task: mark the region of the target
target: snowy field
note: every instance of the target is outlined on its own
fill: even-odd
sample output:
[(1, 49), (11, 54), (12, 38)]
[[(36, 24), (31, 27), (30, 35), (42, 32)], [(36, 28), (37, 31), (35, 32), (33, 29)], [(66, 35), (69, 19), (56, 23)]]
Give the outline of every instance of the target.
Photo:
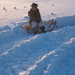
[[(75, 26), (69, 26), (71, 25), (75, 25), (75, 0), (38, 0), (0, 0), (0, 75), (75, 75)], [(56, 19), (57, 21), (57, 25), (59, 26), (63, 26), (65, 27), (58, 29), (57, 27), (54, 31), (40, 34), (35, 35), (33, 34), (29, 34), (25, 31), (27, 30), (21, 29), (22, 24), (23, 25), (26, 25), (29, 19), (28, 14), (27, 14), (30, 9), (30, 5), (34, 2), (35, 2), (39, 4), (39, 7), (43, 22), (44, 21), (48, 21), (52, 19)], [(5, 8), (5, 9), (2, 8), (6, 7)], [(16, 9), (13, 8), (16, 7)], [(53, 15), (50, 14), (53, 13)]]

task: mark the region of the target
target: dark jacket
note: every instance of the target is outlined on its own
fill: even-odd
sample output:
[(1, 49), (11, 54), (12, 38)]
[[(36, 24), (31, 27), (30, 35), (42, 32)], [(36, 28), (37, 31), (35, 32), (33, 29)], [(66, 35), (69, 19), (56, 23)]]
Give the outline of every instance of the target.
[(30, 18), (29, 23), (31, 24), (32, 21), (34, 21), (38, 23), (41, 21), (42, 21), (41, 16), (38, 8), (36, 11), (33, 11), (31, 8), (29, 12), (28, 13), (28, 14)]

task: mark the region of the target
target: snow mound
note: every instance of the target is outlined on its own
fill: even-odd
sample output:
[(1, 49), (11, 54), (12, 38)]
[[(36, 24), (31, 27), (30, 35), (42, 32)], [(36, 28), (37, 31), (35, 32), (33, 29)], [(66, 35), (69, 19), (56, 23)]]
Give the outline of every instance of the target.
[[(74, 27), (67, 26), (63, 28), (58, 30), (54, 30), (53, 32), (49, 32), (41, 34), (34, 35), (30, 35), (26, 33), (24, 33), (26, 32), (19, 27), (21, 26), (17, 26), (13, 28), (10, 28), (7, 26), (2, 29), (5, 29), (10, 30), (6, 32), (2, 32), (0, 35), (1, 35), (0, 40), (1, 45), (0, 46), (0, 74), (3, 75), (39, 75), (37, 74), (42, 75), (54, 75), (54, 74), (58, 75), (63, 74), (61, 75), (65, 74), (64, 75), (68, 74), (70, 75), (75, 73), (74, 70), (75, 70), (74, 66), (75, 60), (73, 59), (75, 59), (74, 55), (75, 51), (74, 52), (75, 37), (74, 33), (75, 31), (75, 27), (73, 26)], [(8, 45), (7, 43), (8, 41)]]

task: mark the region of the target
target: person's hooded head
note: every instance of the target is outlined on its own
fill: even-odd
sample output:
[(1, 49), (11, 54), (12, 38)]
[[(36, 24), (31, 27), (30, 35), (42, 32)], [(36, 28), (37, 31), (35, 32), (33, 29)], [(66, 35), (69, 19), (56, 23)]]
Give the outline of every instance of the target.
[(33, 11), (36, 11), (38, 6), (38, 4), (34, 3), (32, 3), (31, 6)]

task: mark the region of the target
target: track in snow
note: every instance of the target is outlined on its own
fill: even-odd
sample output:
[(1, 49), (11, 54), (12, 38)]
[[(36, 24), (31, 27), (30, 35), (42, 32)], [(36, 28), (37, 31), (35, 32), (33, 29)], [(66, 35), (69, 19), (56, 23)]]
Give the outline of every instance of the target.
[[(20, 24), (17, 25), (13, 28), (12, 28), (8, 26), (6, 26), (2, 28), (0, 28), (0, 74), (3, 75), (35, 75), (33, 74), (38, 75), (38, 74), (41, 75), (54, 75), (55, 72), (55, 74), (60, 75), (64, 70), (64, 66), (59, 73), (58, 71), (60, 70), (60, 66), (65, 65), (66, 65), (66, 63), (71, 65), (71, 63), (70, 62), (68, 63), (66, 62), (71, 61), (71, 62), (74, 61), (75, 63), (74, 58), (73, 59), (69, 58), (71, 55), (72, 54), (70, 52), (74, 53), (73, 54), (73, 56), (75, 51), (71, 51), (69, 50), (72, 49), (74, 50), (74, 44), (73, 46), (75, 39), (75, 34), (74, 36), (75, 28), (75, 27), (71, 27), (67, 26), (61, 29), (52, 31), (53, 32), (48, 32), (44, 34), (30, 35), (25, 32), (25, 30), (23, 30), (20, 28)], [(69, 74), (67, 75), (75, 74), (74, 70), (75, 68), (72, 67), (72, 68), (66, 66), (66, 68), (70, 68), (71, 69), (67, 69), (64, 73), (64, 75)], [(71, 66), (74, 66), (74, 62), (73, 65)], [(58, 66), (59, 68), (56, 67)], [(63, 56), (64, 54), (64, 58)], [(66, 56), (66, 60), (65, 58)], [(58, 73), (58, 74), (56, 73), (58, 72)]]

